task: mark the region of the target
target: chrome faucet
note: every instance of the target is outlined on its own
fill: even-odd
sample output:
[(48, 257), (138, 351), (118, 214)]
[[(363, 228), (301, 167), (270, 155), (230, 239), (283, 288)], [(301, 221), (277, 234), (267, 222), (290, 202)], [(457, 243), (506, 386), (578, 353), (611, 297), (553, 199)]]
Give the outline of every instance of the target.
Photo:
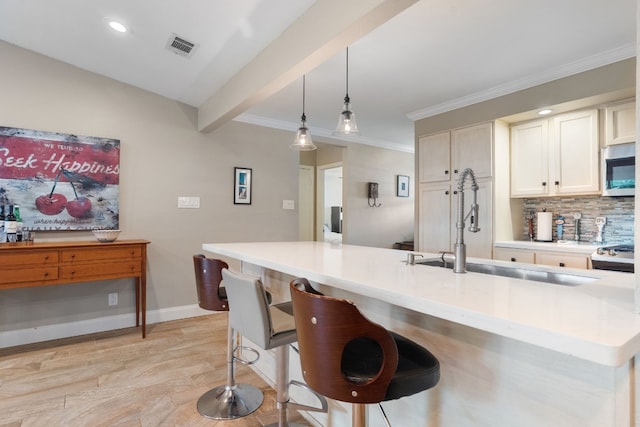
[[(476, 181), (475, 175), (472, 169), (466, 167), (462, 172), (458, 182), (458, 198), (456, 228), (456, 239), (453, 253), (446, 252), (441, 255), (444, 262), (453, 262), (453, 273), (466, 273), (466, 246), (464, 242), (464, 231), (466, 218), (470, 218), (470, 223), (468, 231), (475, 233), (479, 231), (478, 222), (478, 214), (479, 206), (477, 202), (477, 192), (479, 188)], [(473, 201), (469, 211), (465, 217), (464, 210), (464, 185), (468, 176), (471, 180), (471, 188), (473, 191)]]

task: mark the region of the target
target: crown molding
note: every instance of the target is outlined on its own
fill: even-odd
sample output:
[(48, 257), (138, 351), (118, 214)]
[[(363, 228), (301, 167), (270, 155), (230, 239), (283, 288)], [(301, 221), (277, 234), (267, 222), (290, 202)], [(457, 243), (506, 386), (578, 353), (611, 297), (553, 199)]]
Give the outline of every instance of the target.
[[(333, 130), (309, 126), (309, 130), (314, 137), (320, 137), (342, 142), (366, 145), (397, 151), (412, 153), (416, 152), (413, 144), (410, 145), (395, 143), (385, 140), (371, 138), (360, 135), (348, 136), (337, 136), (333, 134)], [(246, 113), (235, 116), (234, 121), (288, 131), (295, 133), (300, 124)], [(340, 145), (349, 145), (347, 144), (337, 144)]]
[(407, 117), (414, 121), (430, 117), (509, 94), (566, 77), (620, 61), (636, 56), (636, 43), (630, 43), (614, 49), (568, 64), (522, 78), (482, 91), (409, 113)]

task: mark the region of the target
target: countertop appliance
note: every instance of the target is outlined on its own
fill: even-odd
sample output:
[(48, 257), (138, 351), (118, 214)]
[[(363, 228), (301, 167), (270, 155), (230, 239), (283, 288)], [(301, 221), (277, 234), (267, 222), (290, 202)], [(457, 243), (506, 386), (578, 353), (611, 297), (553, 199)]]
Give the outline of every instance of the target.
[(613, 145), (602, 149), (602, 196), (633, 196), (635, 193), (635, 143), (627, 143), (625, 144)]
[(627, 272), (634, 272), (634, 244), (622, 244), (616, 245), (599, 247), (591, 256), (592, 265), (593, 269)]

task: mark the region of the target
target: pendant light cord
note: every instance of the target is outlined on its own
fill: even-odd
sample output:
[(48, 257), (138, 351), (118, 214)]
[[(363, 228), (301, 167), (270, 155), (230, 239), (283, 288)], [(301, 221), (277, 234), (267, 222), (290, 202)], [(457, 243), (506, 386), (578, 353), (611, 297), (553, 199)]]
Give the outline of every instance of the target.
[(349, 103), (348, 87), (349, 83), (349, 49), (350, 48), (346, 47), (346, 88), (345, 103)]
[(303, 75), (303, 87), (302, 106), (302, 114), (301, 118), (302, 122), (306, 122), (305, 107), (305, 95), (306, 79), (306, 75)]

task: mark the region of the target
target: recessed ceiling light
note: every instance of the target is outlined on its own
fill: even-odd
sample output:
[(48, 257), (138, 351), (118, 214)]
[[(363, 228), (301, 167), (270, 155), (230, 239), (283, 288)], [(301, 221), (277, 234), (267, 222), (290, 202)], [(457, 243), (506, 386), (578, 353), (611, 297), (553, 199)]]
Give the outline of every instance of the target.
[(538, 111), (538, 114), (541, 115), (546, 115), (551, 113), (553, 111), (550, 109), (545, 109)]
[(127, 32), (127, 27), (125, 26), (121, 23), (117, 21), (111, 20), (108, 22), (109, 27), (118, 32), (123, 33)]

